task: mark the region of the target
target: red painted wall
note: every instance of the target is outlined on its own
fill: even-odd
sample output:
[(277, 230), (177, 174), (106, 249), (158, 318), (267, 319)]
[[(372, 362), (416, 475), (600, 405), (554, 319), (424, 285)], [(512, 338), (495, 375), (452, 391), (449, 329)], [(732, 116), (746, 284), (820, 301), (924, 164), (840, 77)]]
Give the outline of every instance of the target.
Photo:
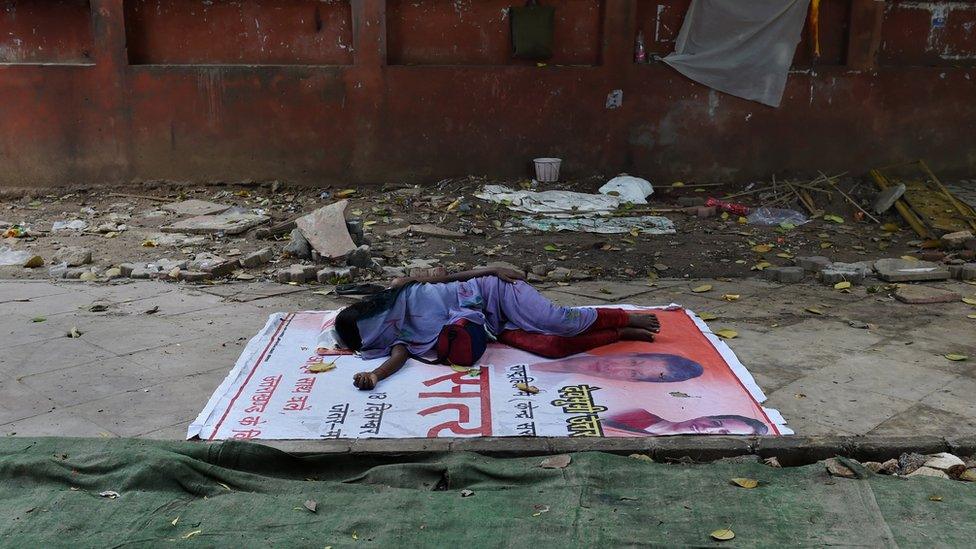
[[(651, 50), (666, 54), (672, 46), (689, 0), (549, 0), (557, 9), (555, 57), (544, 66), (508, 59), (507, 0), (89, 0), (0, 0), (0, 189), (159, 179), (232, 181), (278, 179), (311, 183), (421, 182), (470, 173), (504, 176), (526, 174), (532, 156), (561, 155), (568, 175), (628, 171), (658, 180), (684, 179), (719, 180), (832, 171), (864, 172), (870, 166), (923, 156), (945, 175), (976, 170), (976, 45), (972, 35), (976, 1), (876, 3), (872, 0), (823, 0), (820, 59), (813, 60), (808, 36), (799, 47), (782, 107), (774, 109), (718, 93), (691, 82), (663, 64), (632, 64), (635, 32), (643, 28)], [(604, 107), (608, 92), (624, 90), (623, 107), (611, 110)]]

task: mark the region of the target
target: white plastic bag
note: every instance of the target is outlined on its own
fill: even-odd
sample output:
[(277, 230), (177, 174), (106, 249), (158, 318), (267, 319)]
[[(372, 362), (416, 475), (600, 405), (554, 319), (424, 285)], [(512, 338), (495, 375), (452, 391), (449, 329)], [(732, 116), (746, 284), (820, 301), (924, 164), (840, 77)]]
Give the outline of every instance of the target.
[(622, 202), (629, 202), (635, 204), (647, 204), (646, 198), (654, 193), (653, 187), (649, 181), (641, 178), (626, 175), (622, 175), (612, 179), (598, 190), (601, 194), (619, 197)]

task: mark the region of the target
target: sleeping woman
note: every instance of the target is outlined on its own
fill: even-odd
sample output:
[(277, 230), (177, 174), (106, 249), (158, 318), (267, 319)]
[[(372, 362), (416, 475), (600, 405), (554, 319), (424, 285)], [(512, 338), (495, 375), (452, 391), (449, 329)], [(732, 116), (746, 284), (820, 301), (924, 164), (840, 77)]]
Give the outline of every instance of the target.
[(365, 359), (390, 357), (373, 371), (354, 374), (354, 385), (360, 389), (371, 390), (382, 380), (397, 372), (410, 357), (429, 358), (446, 328), (459, 323), (483, 327), (491, 336), (504, 343), (548, 358), (560, 358), (623, 340), (652, 341), (660, 329), (657, 317), (653, 314), (628, 312), (618, 309), (561, 307), (552, 303), (526, 282), (520, 273), (506, 269), (487, 269), (459, 273), (452, 275), (395, 279), (390, 289), (368, 297), (340, 311), (336, 319), (333, 335), (340, 345), (357, 352)]

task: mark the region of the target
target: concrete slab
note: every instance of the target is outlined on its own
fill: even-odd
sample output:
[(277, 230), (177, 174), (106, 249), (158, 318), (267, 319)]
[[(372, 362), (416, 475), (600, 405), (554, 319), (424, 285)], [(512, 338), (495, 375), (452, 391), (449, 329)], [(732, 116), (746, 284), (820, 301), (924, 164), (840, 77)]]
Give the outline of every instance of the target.
[(875, 262), (875, 268), (881, 280), (892, 282), (933, 281), (940, 280), (946, 280), (951, 277), (948, 268), (943, 265), (926, 261), (912, 261), (901, 259), (882, 259)]
[(779, 410), (790, 421), (797, 419), (809, 420), (830, 427), (852, 433), (867, 433), (891, 417), (910, 408), (915, 402), (872, 392), (867, 392), (840, 386), (832, 381), (808, 375), (770, 394), (766, 405)]
[(255, 214), (237, 213), (206, 215), (194, 217), (161, 227), (161, 231), (167, 233), (179, 233), (205, 235), (221, 233), (227, 235), (234, 235), (243, 233), (252, 228), (270, 221), (269, 217)]
[(50, 339), (42, 340), (38, 342), (6, 347), (0, 353), (0, 372), (8, 376), (21, 377), (83, 365), (116, 357), (116, 355), (79, 338), (75, 339), (60, 336)]
[(959, 377), (941, 388), (925, 396), (920, 402), (930, 407), (968, 418), (976, 418), (976, 379), (969, 377)]
[(228, 210), (232, 207), (226, 204), (222, 204), (196, 199), (191, 199), (178, 202), (170, 203), (162, 205), (160, 209), (180, 215), (189, 216), (198, 216), (219, 214)]
[(976, 429), (976, 421), (971, 416), (967, 417), (931, 407), (924, 404), (916, 404), (910, 408), (888, 419), (869, 433), (875, 435), (893, 435), (911, 431), (917, 436), (960, 436), (970, 434)]
[(925, 286), (915, 285), (902, 285), (897, 288), (894, 295), (897, 300), (907, 304), (929, 304), (948, 303), (960, 301), (961, 297), (959, 293)]
[(296, 220), (296, 224), (311, 246), (325, 258), (336, 258), (345, 256), (357, 248), (346, 226), (345, 211), (348, 204), (348, 200), (342, 200), (328, 206), (318, 209), (311, 213)]

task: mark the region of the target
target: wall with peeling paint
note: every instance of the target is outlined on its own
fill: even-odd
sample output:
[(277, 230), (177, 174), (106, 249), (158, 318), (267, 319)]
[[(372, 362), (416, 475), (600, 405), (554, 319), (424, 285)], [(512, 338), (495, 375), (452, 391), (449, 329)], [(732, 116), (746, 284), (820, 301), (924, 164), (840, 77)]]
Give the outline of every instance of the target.
[(863, 172), (872, 165), (923, 157), (945, 174), (976, 172), (976, 38), (976, 1), (926, 2), (859, 0), (823, 0), (820, 58), (814, 59), (808, 31), (798, 49), (782, 108), (773, 109), (711, 91), (659, 63), (633, 64), (634, 36), (642, 29), (651, 52), (668, 53), (690, 0), (547, 0), (557, 10), (554, 58), (544, 65), (509, 59), (507, 0), (0, 0), (0, 188), (159, 179), (198, 180), (280, 179), (312, 183), (423, 182), (442, 177), (474, 173), (504, 176), (526, 174), (532, 156), (562, 156), (568, 175), (630, 171), (657, 180), (673, 178), (711, 180), (825, 171)]

